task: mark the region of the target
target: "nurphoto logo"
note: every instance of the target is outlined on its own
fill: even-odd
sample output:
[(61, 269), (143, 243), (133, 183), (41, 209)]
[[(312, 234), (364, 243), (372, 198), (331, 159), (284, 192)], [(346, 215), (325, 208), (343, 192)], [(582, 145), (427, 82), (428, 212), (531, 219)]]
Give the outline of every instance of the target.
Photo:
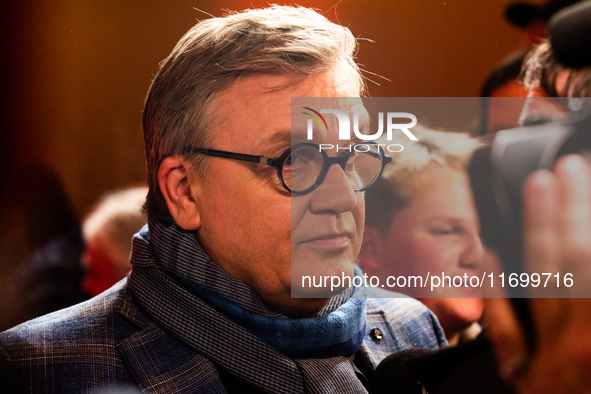
[[(386, 137), (388, 141), (392, 140), (394, 130), (400, 130), (411, 140), (416, 141), (417, 139), (409, 129), (417, 125), (417, 117), (411, 113), (403, 112), (387, 112), (385, 117), (383, 112), (378, 112), (378, 130), (373, 134), (363, 134), (359, 128), (359, 115), (356, 111), (353, 116), (353, 131), (355, 136), (364, 141), (375, 141), (383, 135), (384, 131), (384, 118), (386, 118)], [(351, 122), (349, 116), (343, 111), (332, 109), (323, 109), (317, 111), (309, 107), (302, 107), (308, 112), (302, 112), (310, 117), (307, 122), (307, 140), (313, 140), (313, 132), (314, 122), (317, 123), (321, 131), (328, 130), (328, 124), (322, 114), (332, 114), (337, 116), (339, 140), (351, 141)], [(403, 150), (402, 145), (398, 144), (377, 144), (386, 147), (389, 152), (399, 152)], [(335, 149), (334, 145), (330, 144), (320, 144), (320, 150), (325, 149)], [(394, 123), (395, 119), (407, 119), (411, 121), (407, 123)], [(337, 151), (340, 149), (337, 144)]]

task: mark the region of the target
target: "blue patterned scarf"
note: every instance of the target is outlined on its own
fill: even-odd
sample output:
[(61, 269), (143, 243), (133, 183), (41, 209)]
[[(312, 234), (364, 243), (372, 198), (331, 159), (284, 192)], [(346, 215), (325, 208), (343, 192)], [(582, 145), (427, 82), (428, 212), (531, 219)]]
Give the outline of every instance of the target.
[[(309, 319), (291, 319), (268, 309), (257, 294), (248, 286), (227, 274), (213, 262), (199, 244), (194, 233), (180, 229), (170, 217), (159, 221), (152, 220), (134, 239), (132, 258), (133, 269), (128, 281), (130, 290), (137, 300), (154, 318), (159, 324), (209, 359), (243, 380), (269, 392), (301, 392), (320, 393), (325, 392), (364, 393), (365, 389), (356, 377), (350, 360), (360, 347), (365, 333), (366, 310), (363, 288), (350, 289), (334, 297), (316, 317)], [(231, 344), (229, 348), (220, 345), (220, 338), (224, 338), (223, 343)]]
[[(365, 297), (354, 293), (353, 296), (358, 298), (351, 298), (335, 310), (321, 317), (306, 319), (293, 319), (258, 315), (236, 305), (213, 292), (194, 285), (189, 285), (190, 289), (220, 312), (236, 323), (245, 328), (276, 349), (293, 358), (323, 358), (339, 356), (349, 356), (355, 353), (361, 345), (366, 329)], [(362, 292), (360, 287), (357, 292)]]

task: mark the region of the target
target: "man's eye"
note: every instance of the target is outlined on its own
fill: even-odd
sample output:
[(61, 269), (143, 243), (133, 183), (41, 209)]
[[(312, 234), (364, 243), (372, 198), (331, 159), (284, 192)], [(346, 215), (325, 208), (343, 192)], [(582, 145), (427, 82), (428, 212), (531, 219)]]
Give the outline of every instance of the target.
[(285, 161), (285, 166), (290, 167), (297, 167), (305, 164), (306, 163), (306, 159), (298, 155), (292, 155)]
[(320, 155), (312, 149), (301, 149), (292, 153), (287, 159), (284, 166), (293, 167), (302, 166), (311, 164), (317, 162), (322, 161), (322, 156)]

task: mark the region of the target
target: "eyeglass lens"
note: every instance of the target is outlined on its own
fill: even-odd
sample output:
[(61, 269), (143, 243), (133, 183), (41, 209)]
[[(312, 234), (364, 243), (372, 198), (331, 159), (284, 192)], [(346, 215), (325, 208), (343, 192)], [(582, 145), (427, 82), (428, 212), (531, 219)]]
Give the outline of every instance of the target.
[[(290, 156), (287, 157), (282, 168), (282, 174), (285, 184), (294, 192), (302, 192), (311, 188), (317, 183), (319, 179), (324, 177), (323, 171), (328, 171), (324, 163), (326, 155), (322, 153), (318, 147), (308, 146), (303, 146), (292, 151)], [(373, 182), (380, 173), (382, 166), (382, 155), (377, 146), (369, 144), (359, 144), (350, 147), (350, 151), (339, 152), (339, 156), (348, 156), (344, 171), (350, 183), (355, 190), (362, 190)]]

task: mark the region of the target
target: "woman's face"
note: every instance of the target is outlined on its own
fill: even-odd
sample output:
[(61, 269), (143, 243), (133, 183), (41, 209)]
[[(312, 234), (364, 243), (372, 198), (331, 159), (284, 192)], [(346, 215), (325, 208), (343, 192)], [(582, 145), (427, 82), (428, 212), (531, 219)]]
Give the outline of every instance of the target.
[[(393, 215), (389, 231), (382, 239), (378, 262), (380, 276), (404, 276), (419, 275), (424, 278), (428, 275), (433, 276), (465, 277), (482, 276), (481, 260), (483, 256), (483, 247), (479, 235), (479, 224), (466, 170), (459, 168), (452, 168), (433, 165), (412, 180), (412, 197), (410, 205)], [(465, 327), (470, 323), (480, 318), (482, 311), (482, 301), (478, 298), (480, 289), (468, 286), (450, 287), (446, 281), (446, 286), (437, 288), (427, 294), (428, 298), (420, 298), (438, 316), (447, 335), (458, 327)], [(389, 290), (405, 293), (407, 289), (396, 287)]]

